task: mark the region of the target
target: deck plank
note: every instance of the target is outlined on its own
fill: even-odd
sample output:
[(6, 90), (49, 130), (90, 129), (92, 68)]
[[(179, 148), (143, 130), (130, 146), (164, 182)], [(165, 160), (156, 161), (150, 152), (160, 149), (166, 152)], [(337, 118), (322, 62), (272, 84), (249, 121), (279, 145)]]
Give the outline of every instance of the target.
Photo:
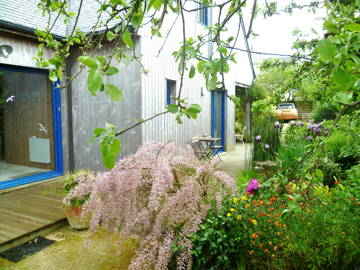
[(62, 206), (61, 181), (57, 181), (39, 184), (6, 193), (0, 194), (0, 245), (4, 244), (18, 238), (32, 233), (52, 224), (59, 222), (65, 218)]

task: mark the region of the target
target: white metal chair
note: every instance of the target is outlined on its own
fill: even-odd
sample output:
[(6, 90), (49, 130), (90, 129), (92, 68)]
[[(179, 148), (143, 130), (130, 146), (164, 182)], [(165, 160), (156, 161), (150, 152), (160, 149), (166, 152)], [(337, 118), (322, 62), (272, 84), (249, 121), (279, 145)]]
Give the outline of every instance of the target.
[(235, 140), (238, 141), (239, 141), (243, 144), (244, 144), (244, 140), (246, 131), (246, 126), (244, 126), (242, 133), (243, 134), (235, 134), (234, 137), (235, 135)]

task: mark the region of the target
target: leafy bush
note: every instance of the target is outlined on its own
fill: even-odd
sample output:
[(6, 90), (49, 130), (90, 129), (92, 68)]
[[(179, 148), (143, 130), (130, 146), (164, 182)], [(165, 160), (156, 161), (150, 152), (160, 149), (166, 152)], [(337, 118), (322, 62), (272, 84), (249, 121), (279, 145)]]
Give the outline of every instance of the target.
[[(90, 183), (94, 181), (95, 181), (95, 175), (91, 172), (87, 170), (80, 170), (72, 174), (68, 173), (64, 176), (63, 189), (64, 194), (65, 198), (63, 201), (64, 204), (72, 206), (78, 206), (82, 205), (89, 200), (90, 195), (90, 191), (86, 192), (83, 193), (78, 196), (73, 195), (74, 189), (79, 185), (81, 185), (89, 181)], [(72, 199), (67, 199), (70, 195)]]
[(314, 109), (310, 117), (312, 119), (317, 123), (321, 122), (325, 120), (331, 120), (336, 118), (338, 112), (337, 108), (333, 105), (317, 105)]
[(254, 120), (253, 129), (253, 138), (255, 138), (255, 142), (254, 144), (252, 157), (253, 161), (263, 161), (273, 159), (275, 154), (278, 150), (280, 143), (280, 139), (279, 137), (281, 133), (281, 129), (274, 126), (275, 120), (271, 115), (266, 115), (268, 116), (263, 116), (259, 117), (255, 122)]
[(314, 185), (309, 182), (288, 183), (287, 179), (276, 178), (264, 183), (255, 196), (243, 196), (239, 198), (228, 198), (220, 211), (211, 210), (193, 239), (194, 247), (193, 252), (195, 269), (244, 269), (245, 265), (247, 269), (352, 269), (360, 263), (360, 249), (358, 245), (360, 238), (358, 231), (360, 225), (359, 190), (340, 185), (331, 190), (321, 185)]
[(185, 148), (177, 147), (172, 143), (149, 143), (140, 147), (136, 153), (120, 160), (112, 170), (97, 174), (94, 182), (86, 181), (76, 186), (74, 190), (66, 199), (79, 198), (83, 194), (90, 192), (90, 198), (84, 205), (86, 211), (92, 213), (91, 229), (95, 230), (100, 226), (113, 230), (121, 231), (122, 235), (127, 236), (136, 235), (143, 239), (128, 269), (167, 269), (172, 258), (176, 257), (176, 268), (181, 269), (187, 269), (191, 267), (191, 256), (192, 244), (188, 237), (197, 230), (200, 223), (207, 213), (216, 198), (221, 203), (221, 195), (234, 193), (236, 189), (234, 180), (225, 173), (216, 169), (216, 163), (198, 160), (191, 147)]

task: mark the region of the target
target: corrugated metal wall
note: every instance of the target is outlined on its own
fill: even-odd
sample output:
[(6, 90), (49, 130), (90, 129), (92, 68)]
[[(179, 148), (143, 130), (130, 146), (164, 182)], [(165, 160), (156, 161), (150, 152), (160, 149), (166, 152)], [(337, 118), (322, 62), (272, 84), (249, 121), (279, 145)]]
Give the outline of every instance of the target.
[[(142, 75), (142, 117), (146, 119), (157, 113), (165, 110), (166, 102), (166, 79), (176, 80), (177, 89), (179, 88), (180, 82), (180, 76), (172, 53), (180, 48), (182, 39), (182, 28), (181, 17), (178, 18), (169, 36), (165, 39), (166, 30), (171, 27), (176, 17), (174, 15), (165, 17), (163, 33), (165, 33), (163, 38), (150, 37), (150, 34), (146, 31), (141, 32), (141, 43), (142, 63), (149, 73)], [(143, 142), (152, 141), (164, 141), (173, 140), (179, 144), (186, 144), (190, 142), (191, 137), (198, 136), (202, 136), (204, 133), (211, 134), (211, 103), (210, 92), (206, 89), (204, 79), (197, 73), (193, 79), (188, 79), (188, 73), (186, 72), (182, 97), (187, 97), (188, 103), (196, 103), (202, 106), (202, 112), (197, 120), (190, 119), (186, 119), (182, 125), (176, 123), (174, 115), (169, 114), (162, 116), (150, 121), (142, 126), (143, 134)], [(231, 150), (234, 146), (234, 104), (227, 98), (226, 127), (226, 150)], [(204, 26), (198, 22), (196, 12), (191, 13), (186, 13), (186, 32), (187, 38), (196, 36), (204, 32)], [(231, 72), (226, 75), (226, 85), (229, 95), (235, 95), (235, 81), (240, 81), (239, 77), (242, 65), (248, 65), (248, 62), (239, 62), (231, 66)], [(196, 8), (197, 4), (193, 2), (187, 2), (187, 9)], [(232, 35), (236, 35), (237, 24), (235, 23)], [(209, 17), (217, 18), (217, 14), (213, 14)], [(163, 46), (161, 53), (157, 54), (162, 46)]]
[[(129, 62), (131, 63), (118, 65), (120, 72), (106, 79), (106, 83), (111, 83), (116, 85), (124, 92), (124, 100), (120, 102), (112, 102), (104, 93), (100, 93), (96, 96), (91, 96), (87, 90), (87, 85), (86, 81), (87, 71), (82, 72), (72, 83), (73, 110), (74, 150), (74, 161), (76, 169), (85, 169), (98, 170), (104, 168), (102, 164), (98, 140), (90, 145), (89, 140), (95, 128), (105, 127), (106, 122), (117, 125), (121, 130), (133, 124), (135, 118), (141, 119), (141, 76), (139, 72), (139, 65), (134, 62)], [(138, 147), (141, 143), (141, 128), (139, 127), (126, 133), (120, 137), (122, 143), (121, 156), (135, 152)], [(95, 55), (107, 55), (111, 53), (111, 44), (106, 44), (103, 48), (97, 51)], [(79, 62), (75, 60), (72, 69), (72, 74), (76, 74), (79, 69)], [(79, 52), (75, 52), (73, 59), (79, 56)]]

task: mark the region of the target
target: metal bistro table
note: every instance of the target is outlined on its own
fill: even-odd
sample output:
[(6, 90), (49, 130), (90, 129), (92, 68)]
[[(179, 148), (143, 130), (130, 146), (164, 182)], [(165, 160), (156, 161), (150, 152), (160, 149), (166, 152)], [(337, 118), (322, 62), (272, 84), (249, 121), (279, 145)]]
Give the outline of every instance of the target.
[(199, 137), (199, 142), (204, 151), (208, 152), (206, 158), (212, 159), (216, 154), (220, 160), (221, 161), (222, 161), (217, 151), (223, 147), (222, 145), (217, 145), (217, 143), (222, 139), (220, 138), (214, 138), (210, 136), (206, 136), (208, 137)]

